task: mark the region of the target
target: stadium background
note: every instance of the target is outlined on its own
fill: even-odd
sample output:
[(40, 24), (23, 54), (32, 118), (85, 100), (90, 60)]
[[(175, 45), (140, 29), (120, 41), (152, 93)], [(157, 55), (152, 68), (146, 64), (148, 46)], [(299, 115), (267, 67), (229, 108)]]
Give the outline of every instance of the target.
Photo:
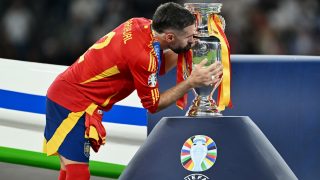
[[(62, 0), (49, 1), (37, 0), (28, 1), (26, 0), (0, 0), (0, 57), (28, 61), (48, 63), (65, 65), (69, 65), (89, 47), (94, 42), (100, 37), (110, 31), (122, 22), (132, 17), (142, 17), (151, 18), (154, 11), (159, 4), (168, 1), (162, 0), (151, 1), (143, 0), (72, 0), (68, 1)], [(320, 55), (320, 33), (320, 10), (319, 1), (313, 0), (306, 0), (302, 1), (296, 0), (239, 0), (235, 1), (229, 0), (214, 0), (211, 2), (223, 2), (222, 14), (225, 18), (227, 23), (226, 33), (231, 45), (231, 50), (232, 54), (279, 54)], [(182, 4), (185, 1), (174, 1)]]

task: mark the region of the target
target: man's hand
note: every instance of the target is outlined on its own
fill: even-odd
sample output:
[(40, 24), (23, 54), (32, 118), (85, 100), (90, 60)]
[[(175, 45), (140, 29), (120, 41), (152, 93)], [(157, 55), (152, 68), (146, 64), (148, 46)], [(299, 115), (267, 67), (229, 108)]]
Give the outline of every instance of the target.
[(216, 89), (216, 87), (221, 80), (222, 78), (222, 71), (223, 71), (221, 63), (217, 62), (207, 67), (204, 65), (207, 63), (207, 59), (204, 59), (204, 60), (194, 67), (191, 74), (187, 79), (187, 80), (181, 82), (163, 93), (160, 94), (160, 97), (157, 112), (167, 107), (181, 97), (191, 89), (195, 87), (206, 86), (213, 85)]
[(216, 62), (207, 67), (204, 65), (206, 64), (208, 60), (207, 59), (203, 59), (199, 64), (195, 65), (192, 71), (190, 76), (187, 79), (188, 84), (193, 88), (196, 87), (207, 86), (211, 85), (215, 85), (219, 82), (220, 82), (222, 78), (223, 70), (222, 66), (220, 62)]

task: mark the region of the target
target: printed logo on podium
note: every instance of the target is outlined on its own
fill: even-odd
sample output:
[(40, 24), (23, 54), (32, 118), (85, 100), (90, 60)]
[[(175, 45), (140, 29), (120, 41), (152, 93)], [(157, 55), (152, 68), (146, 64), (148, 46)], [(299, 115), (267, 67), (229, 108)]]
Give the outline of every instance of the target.
[(217, 147), (215, 142), (210, 137), (203, 135), (197, 135), (190, 137), (183, 145), (183, 146), (181, 150), (181, 163), (184, 168), (189, 171), (194, 172), (200, 172), (205, 171), (211, 168), (214, 164), (216, 160), (217, 156)]
[(183, 179), (186, 180), (208, 180), (210, 179), (206, 176), (202, 174), (191, 174), (187, 176)]

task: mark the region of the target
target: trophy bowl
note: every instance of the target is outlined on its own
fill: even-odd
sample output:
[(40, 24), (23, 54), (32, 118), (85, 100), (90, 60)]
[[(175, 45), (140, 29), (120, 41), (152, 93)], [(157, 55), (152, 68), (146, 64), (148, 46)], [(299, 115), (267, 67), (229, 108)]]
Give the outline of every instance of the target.
[[(221, 12), (222, 4), (223, 3), (185, 3), (184, 6), (187, 9), (195, 16), (196, 20), (197, 35), (195, 36), (202, 37), (207, 37), (209, 36), (208, 25), (208, 20), (211, 14), (218, 14)], [(219, 17), (223, 23), (223, 30), (225, 27), (225, 22), (223, 17), (219, 15)]]
[[(212, 14), (216, 14), (220, 12), (222, 5), (221, 3), (185, 3), (184, 6), (192, 13), (193, 13), (196, 19), (196, 31), (197, 31), (195, 36), (196, 42), (192, 50), (192, 62), (193, 66), (200, 63), (202, 60), (207, 59), (208, 61), (206, 65), (207, 67), (217, 61), (221, 63), (221, 45), (219, 39), (216, 37), (209, 34), (208, 27), (208, 19)], [(195, 97), (185, 116), (193, 116), (191, 117), (200, 116), (223, 116), (220, 112), (217, 107), (216, 101), (212, 97), (216, 88), (218, 87), (221, 81), (213, 85), (193, 88), (193, 90)], [(223, 17), (219, 16), (222, 21), (224, 22)]]

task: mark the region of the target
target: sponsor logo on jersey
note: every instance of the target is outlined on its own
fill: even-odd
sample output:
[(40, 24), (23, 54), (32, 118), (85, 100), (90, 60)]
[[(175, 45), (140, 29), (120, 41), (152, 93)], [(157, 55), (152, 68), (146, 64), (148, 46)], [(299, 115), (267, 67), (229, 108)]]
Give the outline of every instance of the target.
[(90, 156), (90, 142), (85, 142), (84, 145), (84, 155), (89, 158)]
[(155, 87), (157, 83), (157, 78), (156, 73), (153, 73), (149, 75), (148, 80), (148, 86), (151, 87)]

